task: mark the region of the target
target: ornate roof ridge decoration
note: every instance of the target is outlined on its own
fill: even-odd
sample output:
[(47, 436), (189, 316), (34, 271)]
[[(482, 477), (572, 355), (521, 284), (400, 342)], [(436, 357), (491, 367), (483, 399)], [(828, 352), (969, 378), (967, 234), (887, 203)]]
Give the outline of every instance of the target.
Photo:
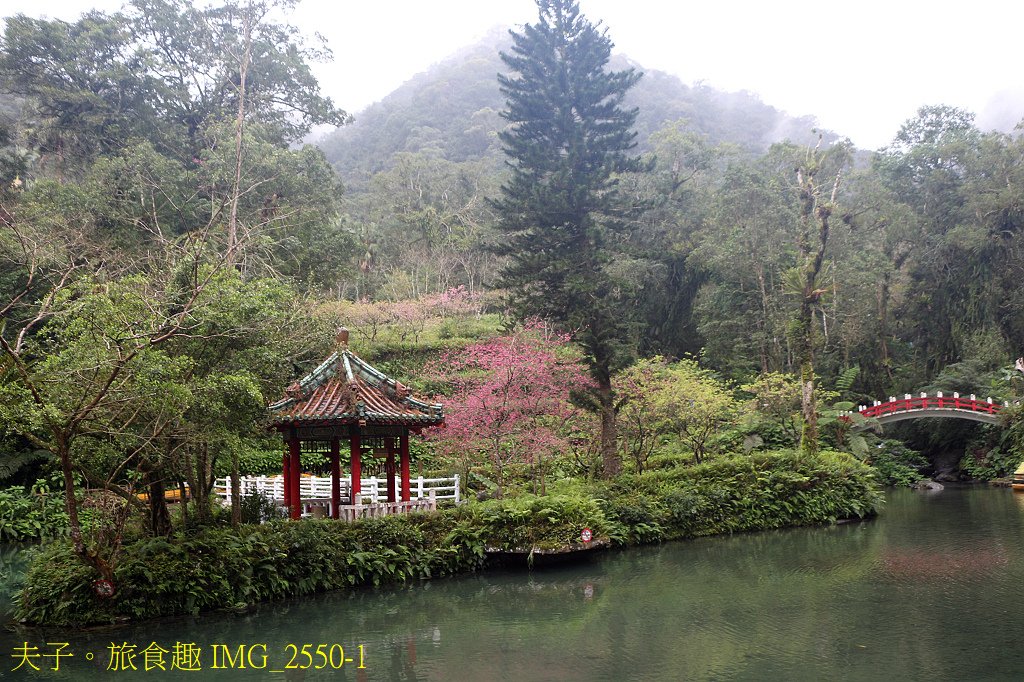
[(370, 423), (418, 426), (443, 424), (443, 405), (415, 398), (408, 387), (385, 374), (355, 354), (345, 346), (333, 353), (307, 375), (289, 385), (283, 398), (269, 405), (268, 409), (274, 424), (327, 423)]

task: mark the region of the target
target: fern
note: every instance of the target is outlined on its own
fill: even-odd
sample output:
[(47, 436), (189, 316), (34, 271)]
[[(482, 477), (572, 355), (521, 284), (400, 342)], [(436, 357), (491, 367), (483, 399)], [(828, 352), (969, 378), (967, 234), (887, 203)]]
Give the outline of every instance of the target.
[(835, 381), (835, 390), (841, 393), (845, 393), (849, 391), (856, 380), (860, 372), (860, 365), (855, 365), (842, 371)]
[(47, 459), (51, 456), (49, 452), (42, 450), (33, 450), (7, 454), (0, 458), (0, 481), (6, 481), (11, 478), (19, 471), (23, 468), (33, 463)]

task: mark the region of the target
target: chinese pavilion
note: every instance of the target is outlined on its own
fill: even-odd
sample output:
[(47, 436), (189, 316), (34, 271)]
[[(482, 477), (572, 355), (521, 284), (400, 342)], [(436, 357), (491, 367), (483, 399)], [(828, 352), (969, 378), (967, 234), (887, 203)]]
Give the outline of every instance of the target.
[(361, 456), (363, 446), (369, 443), (386, 454), (385, 468), (389, 503), (396, 503), (395, 476), (395, 444), (397, 439), (400, 462), (400, 494), (402, 503), (410, 503), (409, 432), (418, 432), (424, 427), (441, 425), (444, 420), (442, 405), (414, 398), (407, 387), (382, 373), (348, 349), (348, 330), (341, 329), (337, 337), (337, 350), (310, 373), (286, 389), (285, 397), (269, 406), (272, 428), (282, 433), (286, 447), (283, 459), (284, 501), (293, 520), (302, 515), (300, 452), (310, 446), (329, 455), (331, 467), (331, 518), (339, 518), (341, 503), (340, 441), (348, 439), (351, 467), (350, 504), (359, 504), (361, 488)]

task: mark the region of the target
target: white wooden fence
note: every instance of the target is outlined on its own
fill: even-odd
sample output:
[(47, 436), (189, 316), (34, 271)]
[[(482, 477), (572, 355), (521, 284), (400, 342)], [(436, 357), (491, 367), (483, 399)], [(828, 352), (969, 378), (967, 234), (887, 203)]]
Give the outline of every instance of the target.
[[(460, 477), (457, 473), (453, 477), (431, 478), (418, 477), (410, 479), (411, 500), (453, 500), (457, 505), (460, 501)], [(243, 497), (255, 491), (283, 505), (284, 499), (284, 480), (281, 475), (271, 476), (245, 476), (240, 478), (240, 492)], [(304, 504), (315, 502), (331, 502), (331, 477), (300, 476), (300, 498)], [(361, 491), (356, 504), (370, 504), (387, 503), (387, 477), (361, 478)], [(220, 497), (224, 504), (230, 505), (231, 493), (230, 477), (215, 480), (214, 494)], [(351, 477), (343, 477), (340, 481), (341, 499), (349, 501)], [(401, 482), (399, 477), (395, 477), (396, 498), (401, 496)]]

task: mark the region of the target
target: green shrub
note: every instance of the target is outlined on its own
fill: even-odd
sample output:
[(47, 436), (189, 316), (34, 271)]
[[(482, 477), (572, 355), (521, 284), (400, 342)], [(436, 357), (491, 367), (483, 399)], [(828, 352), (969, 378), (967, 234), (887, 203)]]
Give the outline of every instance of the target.
[(999, 447), (1009, 458), (1017, 460), (1018, 465), (1024, 461), (1024, 408), (1020, 405), (1012, 405), (1001, 412), (1001, 416), (1003, 428), (999, 441)]
[(16, 605), (17, 617), (33, 623), (67, 626), (114, 621), (119, 618), (139, 619), (225, 608), (366, 584), (378, 585), (476, 570), (482, 566), (489, 546), (510, 549), (554, 548), (578, 541), (583, 527), (591, 527), (596, 537), (606, 537), (606, 523), (595, 501), (585, 498), (535, 498), (498, 501), (437, 512), (367, 519), (351, 524), (309, 519), (297, 523), (281, 520), (239, 528), (206, 528), (190, 535), (180, 534), (172, 538), (148, 538), (125, 546), (115, 573), (117, 596), (104, 602), (93, 595), (90, 584), (100, 577), (75, 557), (68, 542), (53, 543), (34, 563)]
[(248, 524), (259, 524), (277, 518), (282, 518), (286, 515), (272, 497), (263, 492), (256, 490), (252, 490), (240, 498), (240, 510), (242, 522)]
[[(284, 445), (278, 440), (273, 442), (278, 446), (273, 448), (269, 443), (265, 447), (255, 448), (245, 448), (239, 455), (239, 466), (240, 474), (244, 476), (261, 476), (280, 475), (282, 471)], [(327, 470), (329, 466), (328, 458), (322, 454), (314, 452), (302, 452), (301, 457), (301, 463), (304, 471)], [(215, 472), (218, 477), (226, 477), (230, 475), (231, 465), (231, 457), (226, 455), (217, 459)], [(341, 454), (343, 462), (348, 463), (348, 453), (343, 450)]]
[(67, 532), (68, 520), (63, 497), (60, 493), (51, 492), (44, 481), (40, 480), (29, 492), (19, 486), (0, 490), (0, 541), (5, 542), (32, 541), (57, 537)]
[(662, 449), (651, 456), (648, 460), (646, 466), (646, 470), (652, 470), (671, 469), (692, 464), (693, 460), (692, 454)]
[(590, 528), (596, 540), (609, 540), (618, 545), (650, 543), (668, 539), (821, 523), (873, 514), (881, 500), (872, 470), (846, 454), (827, 452), (809, 459), (788, 451), (718, 458), (700, 465), (648, 472), (589, 487), (581, 483), (560, 485), (563, 495), (521, 497), (466, 505), (433, 513), (383, 517), (351, 523), (309, 519), (298, 522), (279, 520), (233, 529), (210, 527), (168, 538), (149, 538), (126, 544), (115, 572), (116, 596), (102, 601), (92, 593), (91, 583), (99, 577), (74, 556), (69, 543), (56, 541), (36, 556), (16, 603), (15, 618), (35, 624), (74, 626), (238, 607), (253, 603), (360, 585), (374, 585), (443, 576), (482, 568), (489, 549), (523, 551), (564, 548), (579, 543), (582, 529)]
[(1010, 477), (1024, 461), (1024, 407), (1015, 404), (1003, 409), (1000, 414), (1000, 427), (983, 427), (978, 436), (966, 445), (965, 454), (960, 463), (960, 469), (976, 480), (990, 480)]
[(1021, 455), (1011, 450), (1005, 451), (998, 446), (987, 450), (976, 446), (968, 445), (967, 450), (960, 463), (960, 467), (973, 479), (986, 481), (1011, 476), (1021, 463)]
[(873, 467), (881, 483), (890, 486), (899, 486), (908, 487), (913, 485), (924, 478), (921, 471), (929, 466), (927, 459), (918, 452), (895, 440), (884, 440), (870, 450), (869, 455), (865, 461)]
[(616, 479), (604, 493), (604, 509), (609, 518), (624, 527), (615, 537), (626, 544), (773, 528), (834, 522), (841, 518), (864, 517), (874, 513), (883, 501), (872, 470), (846, 453), (825, 451), (816, 457), (804, 457), (788, 450), (718, 458), (696, 466), (653, 471)]
[[(239, 454), (239, 468), (241, 475), (269, 475), (280, 474), (282, 470), (283, 452), (283, 445), (276, 449), (247, 449)], [(230, 476), (231, 462), (230, 457), (223, 457), (218, 459), (218, 476)]]
[(22, 613), (21, 604), (31, 604), (31, 622), (58, 625), (113, 622), (118, 613), (110, 601), (98, 599), (93, 592), (92, 585), (100, 576), (73, 554), (68, 542), (61, 541), (45, 545), (34, 552), (22, 590), (15, 595), (15, 614)]
[(489, 501), (467, 508), (473, 519), (482, 529), (489, 546), (505, 550), (528, 551), (532, 548), (545, 549), (554, 549), (580, 542), (581, 531), (585, 528), (590, 528), (595, 539), (607, 538), (609, 529), (605, 516), (595, 500), (583, 497), (525, 495), (519, 498)]
[(349, 524), (326, 520), (278, 521), (238, 529), (209, 528), (190, 536), (145, 539), (125, 547), (115, 572), (116, 596), (102, 601), (93, 594), (90, 584), (99, 577), (75, 557), (68, 542), (53, 543), (34, 561), (16, 603), (17, 618), (30, 622), (66, 626), (108, 622), (121, 618), (140, 619), (218, 609), (365, 584), (376, 585), (478, 569), (484, 556), (484, 540), (457, 530), (458, 510), (431, 515), (420, 514), (371, 519)]
[(617, 532), (612, 535), (613, 541), (619, 544), (645, 544), (661, 541), (666, 536), (662, 525), (666, 513), (659, 501), (639, 492), (632, 494), (614, 494), (609, 492), (607, 499), (603, 500), (603, 509), (606, 515), (617, 524)]

